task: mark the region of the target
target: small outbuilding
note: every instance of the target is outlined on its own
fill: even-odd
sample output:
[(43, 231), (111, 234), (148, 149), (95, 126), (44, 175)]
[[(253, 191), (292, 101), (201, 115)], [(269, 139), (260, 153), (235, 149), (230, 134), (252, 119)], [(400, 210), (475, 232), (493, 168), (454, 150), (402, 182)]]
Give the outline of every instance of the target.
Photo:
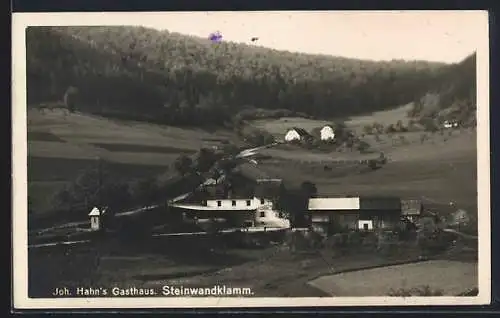
[(96, 207), (94, 207), (88, 215), (90, 217), (91, 229), (95, 231), (101, 230), (103, 229), (104, 221), (104, 216), (107, 211), (107, 208), (104, 208), (100, 209)]
[(407, 219), (412, 222), (416, 222), (418, 218), (422, 215), (423, 207), (422, 201), (417, 199), (402, 199), (401, 202), (401, 215), (402, 217)]

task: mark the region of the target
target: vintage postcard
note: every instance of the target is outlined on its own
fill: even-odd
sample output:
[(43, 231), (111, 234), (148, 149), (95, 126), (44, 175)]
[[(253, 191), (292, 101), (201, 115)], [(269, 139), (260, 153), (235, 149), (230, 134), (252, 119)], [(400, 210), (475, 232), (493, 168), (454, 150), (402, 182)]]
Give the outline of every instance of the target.
[(433, 305), (489, 304), (490, 300), (489, 61), (488, 16), (487, 11), (413, 11), (285, 12), (17, 13), (13, 15), (13, 244), (14, 306), (18, 309), (160, 308)]

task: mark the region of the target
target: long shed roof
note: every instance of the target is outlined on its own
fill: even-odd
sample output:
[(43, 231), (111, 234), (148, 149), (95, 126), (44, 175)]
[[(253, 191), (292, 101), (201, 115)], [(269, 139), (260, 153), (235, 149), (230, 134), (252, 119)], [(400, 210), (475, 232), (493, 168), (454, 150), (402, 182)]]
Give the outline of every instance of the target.
[(360, 197), (355, 197), (349, 198), (345, 197), (343, 198), (310, 198), (308, 204), (308, 210), (360, 210)]

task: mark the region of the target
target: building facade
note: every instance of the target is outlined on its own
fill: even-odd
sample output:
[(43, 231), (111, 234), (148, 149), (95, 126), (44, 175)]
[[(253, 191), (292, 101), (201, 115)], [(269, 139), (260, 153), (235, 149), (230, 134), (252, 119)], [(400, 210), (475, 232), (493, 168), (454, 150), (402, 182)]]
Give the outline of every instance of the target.
[(402, 199), (401, 202), (401, 213), (402, 217), (407, 219), (412, 222), (416, 222), (421, 215), (422, 215), (423, 207), (421, 200), (415, 199)]
[(283, 214), (275, 210), (273, 201), (265, 198), (251, 197), (253, 198), (223, 199), (216, 199), (204, 200), (201, 205), (185, 204), (176, 204), (171, 207), (182, 210), (188, 218), (199, 219), (209, 219), (216, 218), (223, 219), (238, 226), (243, 225), (251, 227), (275, 227), (286, 228), (290, 227), (290, 222)]
[(308, 210), (313, 226), (317, 226), (322, 225), (329, 228), (333, 232), (345, 230), (360, 230), (364, 231), (383, 230), (393, 229), (399, 224), (401, 213), (401, 204), (399, 199), (395, 198), (342, 197), (344, 198), (310, 198), (308, 204)]

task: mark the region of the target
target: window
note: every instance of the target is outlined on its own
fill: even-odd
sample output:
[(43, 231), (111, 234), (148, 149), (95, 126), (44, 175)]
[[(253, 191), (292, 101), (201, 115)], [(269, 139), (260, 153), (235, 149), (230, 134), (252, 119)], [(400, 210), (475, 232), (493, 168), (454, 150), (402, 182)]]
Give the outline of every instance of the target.
[(260, 217), (265, 217), (265, 212), (263, 211), (261, 212), (260, 213)]
[(220, 207), (221, 206), (221, 202), (219, 199), (217, 202), (217, 206)]
[(234, 199), (232, 202), (232, 206), (236, 206), (236, 202)]
[(363, 223), (363, 228), (366, 232), (368, 229), (368, 224), (366, 223), (364, 225)]
[(261, 204), (265, 204), (265, 199), (261, 198), (260, 201)]
[(246, 203), (247, 206), (250, 206), (251, 205), (251, 201), (249, 200), (247, 200)]

